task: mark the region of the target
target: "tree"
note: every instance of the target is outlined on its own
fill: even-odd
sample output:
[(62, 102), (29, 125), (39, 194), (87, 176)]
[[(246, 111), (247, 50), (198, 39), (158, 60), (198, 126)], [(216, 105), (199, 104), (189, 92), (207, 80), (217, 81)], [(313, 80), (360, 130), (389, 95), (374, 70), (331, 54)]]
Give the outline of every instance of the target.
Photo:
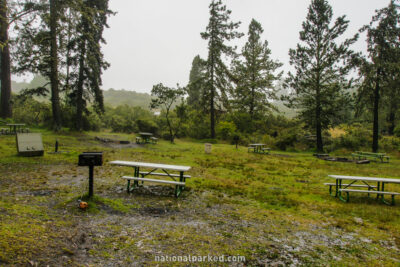
[(216, 110), (220, 105), (227, 104), (227, 94), (226, 89), (229, 83), (228, 75), (228, 70), (223, 60), (223, 56), (233, 56), (235, 52), (234, 48), (225, 43), (243, 35), (235, 30), (239, 27), (240, 22), (236, 23), (230, 22), (230, 17), (231, 11), (227, 9), (225, 5), (223, 5), (221, 0), (213, 0), (210, 5), (210, 17), (208, 26), (206, 27), (206, 31), (201, 33), (201, 37), (206, 40), (208, 40), (208, 56), (206, 64), (206, 87), (204, 93), (205, 102), (208, 102), (208, 109), (210, 116), (210, 132), (211, 138), (215, 138), (215, 130)]
[(0, 117), (4, 118), (8, 118), (12, 116), (11, 93), (11, 73), (10, 44), (9, 39), (8, 32), (10, 25), (16, 22), (24, 16), (35, 10), (34, 9), (34, 5), (32, 1), (27, 1), (23, 3), (17, 3), (13, 2), (11, 3), (6, 0), (0, 0), (0, 68), (0, 78), (1, 98), (0, 103), (1, 107), (0, 112)]
[(156, 99), (152, 99), (150, 106), (153, 109), (161, 107), (165, 110), (165, 116), (170, 135), (170, 140), (172, 144), (179, 130), (184, 116), (184, 110), (183, 106), (178, 106), (177, 110), (177, 114), (179, 119), (177, 124), (173, 123), (170, 118), (172, 105), (178, 101), (179, 99), (183, 97), (185, 93), (184, 89), (178, 87), (177, 89), (166, 87), (161, 83), (153, 86), (151, 93), (152, 95), (157, 97)]
[[(400, 24), (399, 7), (394, 0), (392, 0), (388, 7), (382, 9), (377, 11), (370, 24), (363, 27), (360, 31), (367, 32), (368, 58), (363, 58), (359, 66), (359, 71), (363, 78), (363, 81), (358, 93), (361, 101), (372, 101), (373, 119), (373, 136), (372, 151), (377, 153), (379, 145), (379, 121), (380, 103), (386, 98), (391, 118), (394, 124), (394, 117), (397, 107), (397, 103), (399, 92), (400, 51), (400, 42), (399, 38), (400, 34)], [(392, 125), (392, 132), (395, 127)]]
[(248, 39), (242, 50), (241, 57), (233, 61), (233, 74), (235, 77), (236, 88), (233, 92), (234, 101), (239, 110), (249, 113), (252, 122), (256, 114), (262, 113), (270, 107), (272, 106), (270, 100), (277, 99), (275, 90), (274, 89), (274, 82), (281, 78), (281, 73), (276, 75), (275, 72), (282, 64), (269, 58), (272, 51), (268, 48), (268, 44), (267, 40), (263, 43), (260, 39), (260, 35), (263, 33), (263, 29), (260, 23), (253, 19), (249, 26)]
[(189, 82), (187, 86), (187, 94), (188, 92), (187, 104), (192, 107), (198, 110), (205, 104), (200, 102), (205, 99), (203, 98), (205, 83), (205, 78), (206, 62), (198, 55), (192, 60), (192, 66), (189, 77)]
[[(103, 31), (107, 24), (107, 16), (112, 13), (108, 9), (108, 0), (65, 1), (49, 0), (40, 13), (39, 19), (27, 20), (21, 28), (17, 40), (18, 45), (15, 53), (15, 58), (18, 64), (15, 69), (18, 73), (30, 72), (36, 74), (40, 74), (48, 79), (51, 85), (51, 98), (54, 126), (57, 130), (61, 125), (61, 105), (60, 96), (67, 96), (67, 103), (76, 107), (75, 127), (80, 130), (82, 126), (82, 117), (84, 112), (89, 113), (85, 102), (93, 100), (96, 111), (102, 112), (104, 108), (102, 91), (100, 89), (102, 71), (109, 65), (104, 60), (100, 45), (105, 42), (103, 38)], [(49, 92), (45, 85), (31, 90), (25, 93), (37, 94), (47, 96)]]
[(70, 95), (72, 102), (76, 103), (76, 126), (77, 130), (82, 130), (82, 120), (83, 112), (86, 111), (86, 102), (90, 100), (90, 95), (93, 95), (94, 102), (95, 106), (100, 113), (104, 112), (104, 106), (102, 90), (99, 88), (102, 83), (101, 77), (102, 73), (109, 65), (104, 59), (101, 49), (101, 44), (106, 42), (103, 38), (103, 31), (105, 27), (108, 27), (107, 22), (107, 16), (112, 13), (108, 8), (108, 0), (89, 0), (84, 2), (80, 8), (81, 20), (77, 27), (77, 39), (76, 62), (78, 62), (78, 73), (75, 87)]
[(351, 88), (353, 79), (347, 79), (347, 75), (353, 66), (352, 62), (355, 54), (348, 48), (357, 40), (358, 35), (337, 44), (337, 39), (341, 37), (348, 27), (349, 21), (345, 19), (345, 16), (338, 17), (331, 27), (332, 15), (332, 8), (326, 0), (312, 0), (306, 20), (302, 25), (303, 30), (300, 33), (300, 42), (295, 49), (290, 49), (289, 53), (290, 59), (290, 64), (293, 65), (296, 71), (295, 75), (290, 72), (284, 86), (292, 88), (292, 92), (285, 98), (289, 107), (300, 109), (299, 118), (305, 121), (309, 126), (314, 128), (316, 133), (316, 143), (318, 151), (323, 151), (322, 130), (329, 127), (332, 119), (340, 108), (342, 99), (346, 97), (345, 89)]
[[(14, 69), (16, 73), (25, 73), (27, 72), (44, 76), (50, 82), (50, 86), (53, 126), (54, 130), (59, 130), (62, 125), (62, 120), (60, 102), (60, 70), (63, 63), (60, 59), (63, 48), (64, 39), (60, 33), (62, 30), (60, 19), (62, 17), (64, 9), (68, 1), (50, 0), (46, 3), (43, 1), (37, 5), (38, 12), (35, 16), (26, 18), (22, 23), (24, 24), (19, 29), (16, 41), (17, 46), (13, 55), (16, 65)], [(23, 92), (26, 94), (35, 94), (43, 96), (47, 95), (50, 91), (46, 88), (47, 83), (42, 86)]]

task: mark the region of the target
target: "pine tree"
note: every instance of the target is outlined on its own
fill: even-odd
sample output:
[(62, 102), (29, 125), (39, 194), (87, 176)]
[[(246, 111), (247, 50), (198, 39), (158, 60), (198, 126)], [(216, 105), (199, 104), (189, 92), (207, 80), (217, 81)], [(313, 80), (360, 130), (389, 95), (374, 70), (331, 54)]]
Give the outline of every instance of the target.
[(386, 104), (390, 107), (392, 114), (392, 120), (394, 124), (394, 116), (397, 103), (392, 102), (398, 100), (399, 92), (399, 87), (400, 55), (399, 51), (400, 47), (400, 25), (399, 6), (395, 0), (392, 0), (388, 7), (382, 9), (377, 11), (370, 24), (363, 27), (360, 32), (367, 31), (368, 58), (362, 59), (359, 70), (363, 78), (363, 83), (359, 90), (359, 99), (368, 102), (371, 100), (373, 113), (373, 136), (372, 151), (377, 153), (379, 146), (379, 121), (380, 105), (382, 101), (386, 99)]
[(234, 102), (240, 111), (247, 112), (250, 116), (252, 121), (257, 114), (261, 114), (272, 107), (270, 100), (277, 99), (274, 87), (274, 82), (281, 78), (281, 73), (275, 74), (276, 71), (282, 64), (276, 61), (270, 60), (271, 51), (268, 47), (268, 42), (266, 41), (263, 43), (260, 36), (263, 32), (263, 29), (260, 23), (253, 19), (249, 26), (248, 39), (242, 51), (241, 56), (233, 61), (233, 74), (235, 77), (236, 88), (233, 92)]
[(77, 49), (76, 53), (78, 65), (78, 73), (75, 88), (70, 96), (72, 101), (76, 103), (76, 129), (82, 130), (82, 122), (83, 112), (86, 111), (86, 102), (90, 100), (90, 95), (93, 95), (94, 104), (98, 112), (104, 112), (103, 95), (100, 86), (102, 83), (101, 77), (102, 73), (109, 65), (104, 59), (101, 49), (101, 44), (106, 42), (103, 38), (103, 31), (105, 27), (108, 27), (107, 22), (107, 16), (112, 13), (108, 8), (108, 0), (89, 0), (84, 2), (81, 8), (81, 21), (77, 27)]
[(331, 25), (332, 17), (332, 9), (327, 0), (312, 0), (306, 20), (302, 25), (303, 30), (300, 33), (300, 42), (295, 49), (290, 49), (289, 53), (290, 59), (290, 64), (294, 66), (296, 74), (289, 73), (285, 86), (292, 89), (292, 93), (285, 97), (289, 107), (293, 107), (299, 109), (299, 118), (303, 120), (311, 127), (315, 128), (316, 136), (317, 150), (321, 152), (323, 149), (322, 130), (329, 127), (333, 118), (340, 109), (340, 101), (345, 95), (345, 90), (351, 87), (352, 79), (347, 79), (347, 75), (354, 65), (351, 64), (354, 53), (348, 48), (357, 40), (358, 35), (346, 40), (339, 44), (337, 39), (341, 37), (348, 27), (349, 22), (342, 16), (337, 18), (333, 25)]
[(225, 5), (223, 5), (221, 0), (213, 0), (210, 5), (210, 17), (208, 25), (205, 32), (201, 33), (201, 37), (206, 40), (208, 40), (208, 56), (206, 64), (206, 85), (204, 93), (205, 102), (208, 103), (208, 111), (210, 115), (210, 132), (211, 138), (215, 138), (215, 132), (216, 110), (221, 109), (223, 104), (227, 104), (227, 88), (230, 82), (228, 76), (227, 77), (228, 69), (224, 62), (223, 56), (233, 56), (235, 53), (233, 48), (225, 43), (243, 35), (235, 30), (239, 27), (240, 22), (234, 23), (230, 21), (230, 17), (231, 11), (227, 9)]
[(200, 110), (204, 103), (202, 103), (204, 91), (206, 74), (205, 73), (206, 62), (198, 55), (193, 59), (191, 69), (189, 77), (189, 82), (187, 86), (187, 94), (188, 92), (187, 104), (197, 110)]

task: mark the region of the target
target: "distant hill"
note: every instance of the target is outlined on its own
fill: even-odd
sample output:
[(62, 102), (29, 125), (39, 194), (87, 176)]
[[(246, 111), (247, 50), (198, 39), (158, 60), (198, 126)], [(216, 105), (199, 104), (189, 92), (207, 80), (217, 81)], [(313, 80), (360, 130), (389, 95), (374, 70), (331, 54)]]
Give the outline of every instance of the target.
[[(148, 109), (151, 101), (151, 95), (146, 93), (139, 93), (134, 91), (120, 90), (111, 89), (107, 90), (103, 90), (105, 104), (114, 107), (121, 105), (138, 106), (143, 108)], [(30, 89), (39, 87), (47, 84), (47, 82), (45, 78), (41, 76), (36, 76), (29, 82), (18, 82), (12, 81), (12, 91), (14, 94), (18, 94), (24, 89)], [(34, 98), (40, 101), (47, 101), (47, 99), (39, 98), (36, 97)], [(49, 85), (45, 86), (50, 89)]]
[(139, 93), (134, 91), (120, 90), (111, 89), (103, 91), (104, 99), (105, 104), (114, 107), (121, 105), (138, 106), (143, 108), (148, 109), (152, 98), (150, 94), (144, 93)]

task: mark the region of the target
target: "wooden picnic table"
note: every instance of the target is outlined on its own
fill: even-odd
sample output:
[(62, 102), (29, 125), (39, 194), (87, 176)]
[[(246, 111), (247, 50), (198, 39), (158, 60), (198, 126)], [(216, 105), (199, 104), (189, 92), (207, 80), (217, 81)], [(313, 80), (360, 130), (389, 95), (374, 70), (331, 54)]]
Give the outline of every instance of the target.
[(143, 141), (143, 143), (150, 143), (150, 139), (153, 135), (152, 133), (144, 132), (139, 132), (139, 134), (141, 138)]
[[(385, 191), (385, 184), (391, 183), (394, 184), (400, 184), (400, 179), (389, 178), (373, 177), (347, 176), (343, 175), (327, 175), (336, 180), (335, 184), (327, 183), (325, 184), (330, 186), (329, 190), (330, 194), (336, 197), (345, 202), (349, 201), (349, 192), (362, 193), (367, 193), (368, 195), (373, 194), (377, 195), (376, 199), (381, 199), (382, 202), (386, 204), (394, 205), (394, 195), (400, 195), (400, 192), (393, 192)], [(384, 195), (392, 195), (392, 202), (390, 203), (384, 199)], [(365, 188), (368, 190), (353, 189), (349, 189), (355, 187), (361, 188)], [(335, 195), (332, 194), (332, 186), (335, 186)], [(341, 197), (343, 192), (346, 193), (346, 198)], [(343, 184), (343, 180), (350, 182), (347, 184)], [(376, 186), (370, 183), (377, 183)]]
[[(149, 182), (169, 184), (175, 185), (175, 195), (177, 198), (185, 187), (186, 178), (190, 178), (190, 176), (183, 174), (192, 168), (189, 166), (184, 166), (164, 164), (152, 163), (141, 162), (123, 161), (118, 160), (116, 161), (111, 161), (110, 164), (120, 166), (134, 167), (134, 176), (123, 176), (122, 178), (127, 180), (127, 192), (129, 193), (134, 189), (139, 186), (139, 181), (145, 182), (145, 181)], [(155, 176), (169, 177), (173, 180), (168, 180), (150, 179), (145, 177), (150, 175)], [(141, 171), (141, 168), (152, 169), (149, 171)], [(170, 171), (176, 171), (180, 173), (178, 174), (170, 173)], [(130, 180), (134, 180), (132, 188), (130, 185)], [(159, 173), (154, 172), (157, 170), (163, 170)], [(175, 178), (179, 178), (179, 181), (176, 181)]]
[(15, 134), (17, 133), (17, 129), (18, 131), (22, 126), (26, 126), (25, 125), (24, 123), (7, 123), (9, 124), (5, 124), (10, 127), (10, 132)]
[(266, 144), (258, 143), (254, 143), (256, 144), (249, 144), (249, 148), (248, 151), (253, 150), (254, 153), (264, 153), (268, 154), (270, 149), (271, 148), (266, 148)]

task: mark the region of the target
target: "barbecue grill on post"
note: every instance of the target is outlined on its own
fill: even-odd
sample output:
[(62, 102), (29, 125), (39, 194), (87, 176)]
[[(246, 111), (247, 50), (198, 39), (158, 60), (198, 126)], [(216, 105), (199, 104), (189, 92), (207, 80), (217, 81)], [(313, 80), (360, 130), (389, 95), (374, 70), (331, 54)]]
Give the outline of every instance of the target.
[(83, 153), (79, 155), (79, 159), (78, 166), (88, 166), (89, 168), (89, 197), (90, 199), (93, 195), (93, 178), (94, 166), (102, 166), (103, 159), (102, 161), (103, 152), (83, 152)]

